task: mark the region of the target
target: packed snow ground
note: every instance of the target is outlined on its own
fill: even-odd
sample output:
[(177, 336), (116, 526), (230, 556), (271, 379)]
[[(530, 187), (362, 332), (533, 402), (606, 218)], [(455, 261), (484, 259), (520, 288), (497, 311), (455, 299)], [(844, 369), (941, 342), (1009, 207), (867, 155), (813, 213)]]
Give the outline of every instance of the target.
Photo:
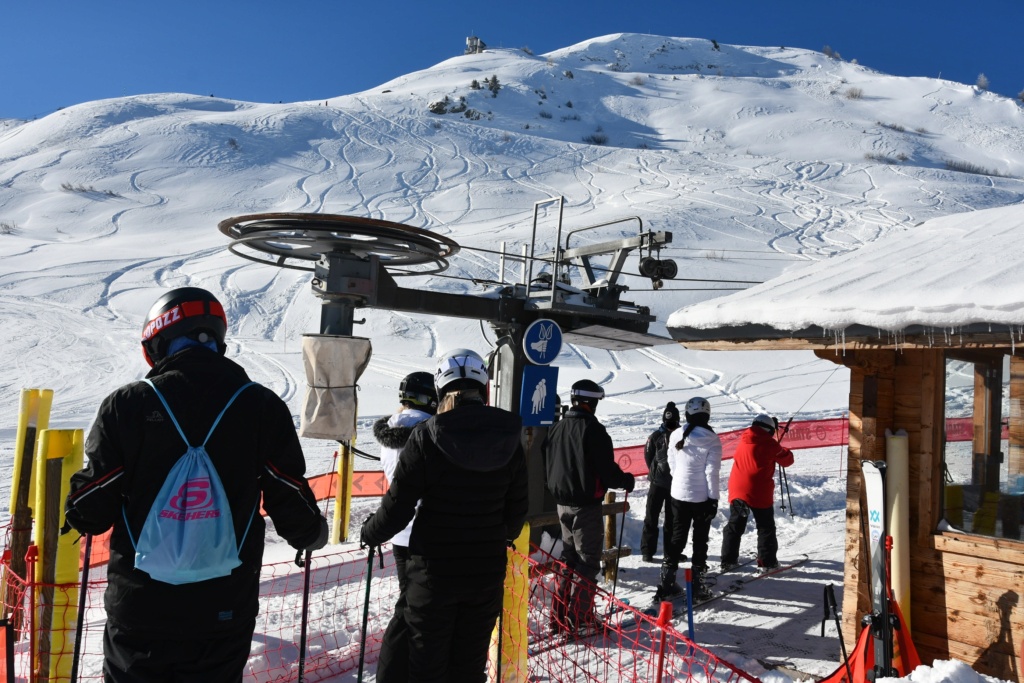
[[(534, 203), (563, 195), (565, 230), (639, 217), (644, 229), (672, 231), (673, 242), (660, 256), (678, 260), (681, 278), (654, 292), (649, 280), (630, 275), (627, 299), (649, 307), (661, 322), (683, 307), (856, 249), (932, 218), (1024, 202), (1024, 129), (1021, 108), (1011, 100), (964, 84), (926, 78), (896, 78), (806, 50), (721, 45), (697, 39), (626, 34), (601, 37), (542, 56), (502, 49), (452, 59), (364, 92), (309, 103), (257, 104), (184, 94), (154, 94), (84, 103), (34, 121), (0, 120), (0, 339), (0, 473), (10, 473), (20, 388), (54, 388), (53, 427), (87, 429), (104, 394), (146, 373), (137, 341), (145, 312), (163, 289), (184, 285), (206, 286), (223, 299), (230, 321), (228, 353), (284, 398), (298, 417), (305, 385), (299, 342), (302, 333), (319, 331), (319, 301), (309, 292), (309, 274), (250, 263), (230, 254), (216, 224), (228, 217), (261, 212), (319, 212), (371, 217), (428, 229), (455, 239), (464, 249), (440, 276), (403, 278), (402, 285), (471, 294), (483, 291), (473, 282), (499, 279), (499, 244), (516, 254), (530, 239)], [(806, 352), (694, 352), (672, 345), (616, 353), (567, 344), (557, 360), (560, 392), (582, 376), (601, 382), (608, 395), (599, 413), (618, 445), (640, 444), (657, 424), (663, 404), (701, 394), (711, 400), (716, 428), (745, 427), (758, 412), (809, 419), (838, 416), (846, 407), (848, 373)], [(842, 454), (800, 453), (791, 477), (796, 518), (779, 518), (784, 551), (812, 556), (806, 568), (703, 610), (697, 636), (749, 664), (760, 659), (821, 673), (837, 650), (834, 634), (819, 639), (821, 583), (842, 583)], [(360, 383), (359, 448), (373, 453), (371, 422), (394, 411), (397, 383), (407, 372), (432, 369), (434, 357), (451, 347), (489, 348), (494, 334), (475, 321), (367, 310), (357, 333), (373, 340), (374, 356)], [(639, 596), (653, 585), (657, 567), (627, 558), (618, 590)], [(636, 220), (577, 233), (574, 246), (636, 235)], [(335, 444), (304, 439), (311, 474), (330, 470)], [(638, 488), (626, 527), (626, 543), (638, 548), (643, 495)], [(550, 212), (539, 217), (538, 252), (553, 247), (556, 220)], [(493, 75), (502, 84), (497, 96), (472, 86)], [(352, 518), (359, 521), (374, 503), (362, 500)], [(721, 514), (712, 539), (712, 553), (720, 540)], [(9, 476), (0, 476), (0, 495), (7, 495)]]

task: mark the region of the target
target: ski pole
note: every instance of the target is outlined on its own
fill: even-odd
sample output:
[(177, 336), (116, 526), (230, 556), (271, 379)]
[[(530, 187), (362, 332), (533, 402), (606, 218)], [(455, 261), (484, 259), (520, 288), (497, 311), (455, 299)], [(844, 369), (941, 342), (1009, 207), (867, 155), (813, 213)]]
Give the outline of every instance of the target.
[[(364, 607), (362, 619), (362, 628), (359, 657), (357, 682), (362, 683), (363, 677), (365, 654), (365, 648), (367, 635), (368, 613), (371, 590), (372, 572), (374, 554), (375, 548), (370, 545), (367, 562), (367, 579), (364, 602)], [(383, 557), (381, 554), (381, 561), (383, 564)]]
[(88, 580), (90, 568), (93, 534), (85, 534), (84, 558), (80, 591), (78, 612), (76, 622), (76, 629), (70, 675), (70, 683), (77, 683), (78, 679), (79, 660), (81, 653), (85, 611), (87, 602)]
[(824, 630), (825, 622), (829, 616), (833, 617), (835, 622), (843, 656), (843, 659), (846, 670), (848, 683), (853, 683), (853, 677), (842, 631), (840, 618), (832, 584), (827, 584), (825, 588), (825, 618), (822, 622), (822, 636), (824, 636)]
[(784, 494), (783, 483), (783, 468), (777, 464), (777, 470), (779, 483), (780, 501), (780, 508), (784, 513), (786, 509), (786, 499)]
[[(780, 485), (780, 498), (782, 499), (781, 510), (786, 511), (786, 500), (788, 497), (789, 503), (789, 508), (791, 517), (795, 516), (793, 510), (790, 491), (788, 484), (788, 477), (785, 473), (785, 468), (778, 466)], [(792, 415), (787, 421), (777, 439), (780, 444), (788, 432), (793, 419)]]
[(782, 478), (784, 484), (784, 488), (785, 494), (788, 499), (789, 505), (789, 509), (791, 517), (794, 517), (793, 506), (791, 498), (791, 494), (790, 489), (788, 485), (788, 475), (785, 474), (785, 468), (780, 467), (780, 474)]
[(301, 550), (297, 553), (295, 563), (304, 569), (301, 622), (300, 629), (298, 671), (297, 683), (303, 683), (304, 679), (304, 671), (306, 655), (306, 649), (308, 618), (308, 610), (310, 587), (311, 551), (306, 550), (303, 558)]

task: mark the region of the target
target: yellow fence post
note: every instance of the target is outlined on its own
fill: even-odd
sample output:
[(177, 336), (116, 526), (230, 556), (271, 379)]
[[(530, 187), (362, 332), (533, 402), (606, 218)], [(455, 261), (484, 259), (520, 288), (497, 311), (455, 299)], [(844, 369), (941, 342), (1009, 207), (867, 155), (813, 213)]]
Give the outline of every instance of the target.
[[(63, 503), (69, 491), (71, 475), (83, 466), (84, 435), (82, 430), (63, 430), (47, 429), (40, 432), (35, 458), (34, 543), (38, 547), (40, 560), (36, 567), (34, 581), (42, 584), (38, 597), (39, 619), (37, 623), (38, 661), (34, 668), (38, 673), (38, 680), (68, 680), (72, 664), (74, 640), (73, 633), (77, 620), (79, 565), (79, 550), (74, 535), (60, 536), (59, 531), (64, 522)], [(56, 590), (54, 586), (62, 586), (63, 590)]]
[(530, 597), (529, 555), (530, 541), (530, 526), (527, 522), (515, 542), (515, 550), (509, 549), (501, 616), (492, 635), (488, 668), (488, 680), (492, 683), (524, 683), (529, 680), (528, 663), (528, 613)]
[(335, 544), (347, 541), (351, 510), (352, 486), (354, 471), (354, 459), (352, 450), (349, 444), (339, 442), (339, 456), (337, 469), (338, 483), (336, 491), (331, 539), (331, 543)]

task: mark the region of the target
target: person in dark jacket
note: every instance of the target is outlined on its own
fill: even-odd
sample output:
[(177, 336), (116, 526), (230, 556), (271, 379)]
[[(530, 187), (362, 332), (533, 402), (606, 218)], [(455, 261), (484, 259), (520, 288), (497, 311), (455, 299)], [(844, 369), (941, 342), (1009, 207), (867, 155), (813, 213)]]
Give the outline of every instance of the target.
[(793, 464), (794, 458), (792, 451), (782, 446), (775, 438), (778, 422), (768, 415), (760, 414), (754, 420), (751, 426), (741, 434), (734, 456), (728, 484), (730, 507), (730, 518), (723, 532), (721, 556), (722, 569), (727, 570), (736, 566), (739, 559), (740, 542), (750, 515), (754, 517), (757, 529), (757, 565), (764, 572), (778, 567), (776, 527), (774, 517), (774, 479), (776, 466), (787, 467)]
[(554, 498), (561, 528), (562, 546), (562, 559), (570, 573), (560, 578), (554, 600), (552, 627), (557, 630), (571, 630), (583, 627), (594, 620), (594, 597), (601, 559), (604, 535), (601, 506), (607, 489), (616, 488), (632, 491), (635, 483), (633, 475), (622, 471), (614, 459), (613, 441), (595, 415), (598, 402), (605, 397), (603, 389), (592, 380), (580, 380), (572, 385), (570, 395), (572, 407), (549, 431), (542, 445), (548, 489)]
[[(414, 427), (436, 413), (438, 403), (433, 377), (430, 372), (414, 372), (404, 377), (399, 386), (399, 410), (391, 416), (382, 417), (373, 424), (373, 435), (381, 446), (380, 457), (385, 477), (389, 484), (393, 481), (402, 449), (408, 441)], [(378, 662), (377, 677), (378, 681), (399, 680), (408, 680), (407, 631), (404, 615), (405, 594), (408, 583), (406, 569), (410, 556), (408, 547), (412, 529), (412, 521), (392, 538), (392, 547), (399, 587), (399, 596), (392, 615), (382, 639), (388, 649), (404, 648), (405, 655), (392, 657)]]
[(662, 414), (662, 423), (649, 437), (645, 445), (644, 456), (648, 469), (649, 489), (647, 499), (645, 518), (640, 543), (643, 562), (655, 562), (654, 557), (658, 546), (659, 520), (663, 507), (665, 512), (665, 521), (663, 529), (663, 548), (669, 548), (673, 526), (672, 506), (670, 494), (672, 479), (668, 461), (668, 436), (680, 426), (680, 413), (674, 402), (668, 402)]
[[(224, 357), (226, 320), (221, 304), (206, 290), (188, 287), (168, 291), (152, 307), (142, 336), (143, 354), (153, 368), (146, 376), (153, 386), (137, 381), (120, 387), (103, 400), (86, 442), (87, 467), (72, 476), (65, 506), (67, 524), (83, 534), (100, 534), (112, 528), (105, 597), (104, 680), (113, 683), (210, 680), (241, 681), (255, 626), (266, 524), (258, 511), (261, 500), (279, 535), (297, 550), (317, 550), (327, 543), (328, 526), (305, 479), (305, 463), (289, 408), (275, 393), (257, 383), (240, 392), (213, 429), (216, 418), (235, 393), (250, 381), (243, 367)], [(168, 474), (187, 449), (182, 434), (195, 446), (211, 433), (205, 447), (226, 493), (241, 564), (226, 576), (176, 585), (159, 581), (136, 567), (135, 541)], [(156, 386), (172, 413), (156, 394)]]
[[(386, 542), (413, 520), (408, 549), (406, 601), (404, 615), (408, 632), (408, 681), (421, 683), (446, 681), (473, 682), (484, 681), (489, 639), (501, 611), (508, 545), (521, 534), (527, 511), (527, 478), (525, 457), (521, 442), (521, 419), (512, 413), (486, 405), (488, 374), (483, 358), (471, 350), (457, 349), (442, 356), (434, 376), (439, 403), (437, 415), (416, 425), (403, 448), (390, 487), (377, 511), (362, 525), (361, 543), (373, 547)], [(400, 671), (387, 660), (402, 656), (402, 649), (384, 642), (379, 659), (385, 670)]]

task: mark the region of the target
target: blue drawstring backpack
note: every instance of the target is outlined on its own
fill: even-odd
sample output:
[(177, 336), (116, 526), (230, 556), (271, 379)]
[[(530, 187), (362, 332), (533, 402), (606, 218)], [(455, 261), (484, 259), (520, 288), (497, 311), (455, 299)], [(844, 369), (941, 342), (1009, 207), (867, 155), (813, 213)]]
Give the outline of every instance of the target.
[(170, 470), (150, 510), (137, 540), (132, 538), (125, 507), (122, 511), (129, 536), (135, 550), (135, 566), (156, 580), (175, 585), (197, 582), (229, 575), (240, 563), (239, 550), (247, 535), (258, 504), (254, 508), (240, 543), (236, 541), (231, 509), (221, 481), (205, 447), (226, 411), (243, 391), (254, 383), (250, 382), (238, 389), (218, 416), (202, 444), (194, 447), (188, 441), (165, 398), (150, 380), (144, 380), (155, 391), (187, 447), (186, 451)]

